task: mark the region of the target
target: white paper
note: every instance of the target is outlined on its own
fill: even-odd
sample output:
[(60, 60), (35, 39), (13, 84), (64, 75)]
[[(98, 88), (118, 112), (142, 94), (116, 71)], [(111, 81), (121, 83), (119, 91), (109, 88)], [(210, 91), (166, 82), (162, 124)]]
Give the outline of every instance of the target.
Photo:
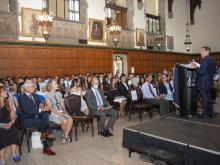
[(0, 123), (0, 128), (4, 128), (10, 124), (8, 123)]
[(8, 126), (10, 124), (8, 123), (0, 123), (0, 126)]
[(138, 99), (136, 90), (132, 90), (131, 93), (132, 102), (133, 101), (139, 100)]

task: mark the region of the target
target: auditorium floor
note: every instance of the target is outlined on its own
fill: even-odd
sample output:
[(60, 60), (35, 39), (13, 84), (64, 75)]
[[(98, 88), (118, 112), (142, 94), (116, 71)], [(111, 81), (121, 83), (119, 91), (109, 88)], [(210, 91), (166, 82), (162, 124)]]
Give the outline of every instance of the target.
[[(105, 138), (97, 135), (97, 127), (95, 130), (95, 136), (91, 138), (91, 131), (85, 132), (87, 133), (83, 133), (79, 126), (79, 139), (77, 142), (73, 141), (72, 143), (65, 145), (61, 145), (61, 139), (60, 130), (56, 135), (56, 140), (53, 149), (58, 155), (52, 157), (42, 154), (42, 150), (36, 149), (32, 149), (30, 154), (27, 153), (26, 139), (24, 139), (23, 146), (23, 152), (22, 161), (17, 164), (20, 165), (135, 165), (145, 165), (150, 163), (143, 162), (140, 158), (138, 154), (133, 153), (131, 158), (128, 158), (128, 151), (122, 147), (122, 132), (123, 128), (134, 124), (139, 123), (138, 115), (134, 115), (136, 116), (132, 116), (132, 121), (128, 123), (128, 117), (120, 118), (117, 122), (114, 129), (114, 136), (112, 137)], [(215, 111), (220, 112), (220, 98), (217, 98), (217, 104), (215, 104)], [(144, 114), (143, 118), (146, 120), (149, 120), (148, 114)], [(7, 160), (8, 164), (12, 164), (11, 160)]]

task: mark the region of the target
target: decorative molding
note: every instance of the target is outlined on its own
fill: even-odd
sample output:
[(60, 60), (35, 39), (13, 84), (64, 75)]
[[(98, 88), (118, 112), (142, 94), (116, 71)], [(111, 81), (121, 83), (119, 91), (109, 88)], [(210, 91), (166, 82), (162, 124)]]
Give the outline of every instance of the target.
[[(120, 52), (127, 53), (135, 51), (136, 52), (151, 52), (159, 54), (166, 54), (164, 53), (171, 54), (186, 55), (195, 56), (199, 56), (199, 54), (191, 53), (193, 54), (179, 52), (161, 51), (143, 49), (131, 48), (117, 48), (105, 46), (89, 45), (80, 45), (76, 44), (76, 45), (52, 43), (48, 43), (47, 46), (45, 43), (39, 42), (23, 42), (19, 41), (15, 42), (11, 41), (0, 41), (0, 47), (1, 45), (5, 45), (12, 46), (10, 45), (19, 46), (28, 46), (45, 47), (56, 47), (71, 48), (75, 48), (92, 49), (102, 49), (111, 50), (114, 52)], [(219, 55), (220, 53), (220, 52), (212, 52), (212, 55)]]

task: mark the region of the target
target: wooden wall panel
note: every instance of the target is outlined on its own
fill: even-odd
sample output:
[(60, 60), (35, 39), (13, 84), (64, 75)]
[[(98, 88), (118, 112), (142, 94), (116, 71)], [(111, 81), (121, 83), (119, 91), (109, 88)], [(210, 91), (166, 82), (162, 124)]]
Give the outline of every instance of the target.
[[(51, 47), (41, 46), (34, 46), (12, 45), (0, 45), (0, 77), (13, 76), (44, 76), (56, 76), (54, 75), (62, 76), (66, 74), (70, 75), (78, 73), (84, 73), (88, 72), (92, 73), (107, 72), (112, 72), (112, 66), (113, 64), (112, 59), (112, 55), (118, 53), (127, 55), (128, 67), (128, 73), (131, 67), (135, 67), (135, 72), (138, 73), (155, 72), (160, 71), (165, 68), (170, 70), (174, 65), (176, 63), (185, 63), (194, 57), (191, 55), (182, 54), (166, 52), (156, 52), (133, 50), (129, 50), (118, 51), (110, 49), (80, 48)], [(218, 66), (220, 63), (220, 58), (218, 53), (215, 56)]]
[(215, 60), (217, 66), (220, 68), (220, 52), (216, 53), (213, 53), (212, 55)]
[(161, 71), (164, 69), (166, 69), (171, 70), (176, 63), (185, 63), (192, 59), (194, 57), (186, 54), (181, 54), (165, 52), (139, 52), (131, 51), (133, 52), (128, 52), (128, 70), (130, 70), (129, 68), (133, 67), (135, 68), (135, 72), (138, 73), (156, 72)]
[(53, 76), (57, 75), (62, 76), (66, 74), (70, 75), (78, 73), (95, 72), (112, 72), (112, 51), (105, 49), (93, 49), (71, 48), (55, 47), (33, 46), (22, 46), (4, 45), (0, 47), (0, 77), (5, 77), (9, 75), (12, 76), (42, 76), (44, 77), (48, 75)]

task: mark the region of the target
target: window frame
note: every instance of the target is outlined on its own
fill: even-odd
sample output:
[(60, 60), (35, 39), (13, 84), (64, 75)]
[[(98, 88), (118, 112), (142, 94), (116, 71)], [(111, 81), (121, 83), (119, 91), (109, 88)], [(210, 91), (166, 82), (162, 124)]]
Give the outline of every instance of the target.
[[(74, 1), (78, 1), (79, 3), (79, 11), (78, 12), (74, 11), (72, 12), (75, 13), (79, 13), (79, 20), (73, 20), (66, 18), (65, 12), (66, 10), (66, 5), (65, 1), (67, 0), (63, 0), (64, 2), (64, 11), (63, 15), (64, 13), (64, 18), (62, 17), (57, 16), (58, 7), (57, 4), (58, 6), (57, 0), (54, 1), (56, 1), (55, 6), (56, 4), (56, 11), (55, 15), (53, 15), (55, 20), (69, 22), (79, 23), (80, 21), (80, 12), (81, 14), (80, 9), (80, 0), (72, 0)], [(71, 0), (68, 0), (68, 5), (69, 3), (69, 1)], [(51, 4), (49, 3), (48, 2), (49, 5), (48, 6)], [(69, 13), (69, 8), (68, 11)]]
[(14, 12), (10, 10), (10, 0), (7, 0), (8, 4), (8, 10), (0, 10), (0, 13), (14, 13)]
[[(160, 17), (158, 16), (146, 13), (145, 17), (146, 15), (146, 22), (147, 30), (146, 28), (147, 33), (156, 34), (157, 32), (157, 23), (156, 22), (158, 21), (159, 30), (158, 28), (159, 32), (161, 28), (160, 21)], [(149, 24), (150, 20), (149, 22), (150, 18), (152, 21), (152, 25), (151, 29), (152, 27), (152, 32), (149, 31), (149, 27), (150, 23)], [(156, 28), (155, 30), (153, 26), (153, 21), (155, 21), (155, 27), (156, 25), (155, 29)]]
[[(71, 20), (73, 21), (79, 22), (80, 21), (80, 0), (74, 0), (73, 0), (75, 4), (76, 1), (78, 1), (79, 3), (79, 10), (77, 11), (68, 9), (68, 12), (74, 14), (74, 17), (77, 12), (79, 15), (79, 20), (78, 21), (76, 20)], [(68, 19), (70, 20), (72, 19)], [(69, 0), (69, 1), (70, 1), (71, 0)], [(75, 6), (74, 7), (75, 9)], [(64, 10), (65, 10), (65, 9), (64, 8)]]
[[(125, 26), (123, 27), (121, 26), (122, 24), (122, 20), (120, 21), (120, 25), (118, 25), (122, 27), (123, 30), (127, 29), (127, 14), (128, 8), (123, 7), (115, 5), (116, 4), (108, 4), (106, 1), (106, 7), (105, 5), (106, 9), (115, 10), (115, 12), (120, 11), (120, 13), (124, 12), (125, 20)], [(110, 24), (107, 24), (109, 22), (106, 21), (106, 26), (111, 26), (112, 22), (113, 22), (111, 17), (111, 21)], [(106, 19), (107, 21), (109, 19), (106, 15)], [(122, 17), (122, 14), (121, 15)]]

